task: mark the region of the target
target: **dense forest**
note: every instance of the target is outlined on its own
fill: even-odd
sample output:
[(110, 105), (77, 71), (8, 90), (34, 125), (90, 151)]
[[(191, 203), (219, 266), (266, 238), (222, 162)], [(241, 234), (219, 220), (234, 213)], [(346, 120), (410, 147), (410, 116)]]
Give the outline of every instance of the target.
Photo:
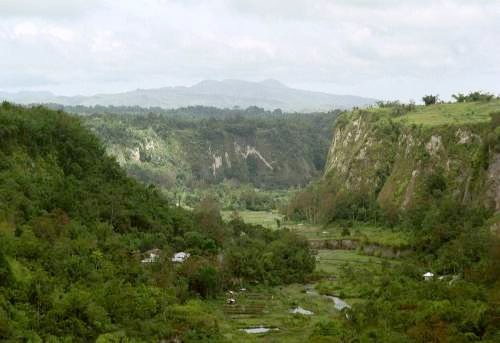
[[(146, 342), (168, 340), (193, 342), (221, 341), (218, 322), (202, 300), (213, 297), (229, 287), (257, 283), (271, 285), (304, 281), (313, 270), (315, 263), (305, 240), (285, 230), (271, 231), (258, 226), (246, 225), (236, 217), (227, 223), (221, 220), (217, 203), (206, 197), (192, 212), (168, 205), (164, 197), (152, 186), (147, 187), (130, 178), (106, 152), (99, 140), (84, 127), (78, 118), (42, 107), (26, 108), (5, 103), (0, 106), (0, 257), (0, 340), (16, 342), (125, 342)], [(190, 257), (182, 263), (171, 263), (172, 254), (179, 251), (190, 253)], [(152, 248), (156, 255), (156, 263), (143, 263)]]
[(189, 203), (187, 196), (202, 188), (224, 183), (236, 186), (248, 184), (261, 189), (283, 189), (304, 185), (320, 175), (323, 171), (336, 117), (338, 112), (304, 114), (296, 113), (283, 113), (278, 110), (271, 112), (255, 107), (244, 109), (219, 109), (200, 106), (173, 110), (103, 107), (87, 108), (83, 107), (67, 108), (84, 116), (83, 121), (104, 143), (109, 154), (115, 157), (129, 174), (146, 183), (154, 184), (171, 197), (181, 196), (184, 203)]

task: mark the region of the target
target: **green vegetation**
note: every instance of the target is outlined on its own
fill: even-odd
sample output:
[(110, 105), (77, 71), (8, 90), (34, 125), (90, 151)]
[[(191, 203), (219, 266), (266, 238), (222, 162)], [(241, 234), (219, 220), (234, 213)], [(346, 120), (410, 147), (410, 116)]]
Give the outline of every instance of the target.
[[(221, 184), (201, 187), (185, 191), (177, 194), (177, 199), (183, 206), (192, 207), (196, 206), (202, 199), (208, 196), (213, 197), (221, 204), (223, 210), (228, 211), (236, 210), (235, 211), (251, 213), (252, 212), (267, 212), (270, 210), (278, 210), (284, 207), (288, 201), (290, 196), (295, 191), (292, 189), (270, 189), (260, 189), (248, 184), (238, 184), (226, 181)], [(172, 192), (164, 191), (167, 197), (173, 200)], [(253, 221), (251, 223), (259, 224), (261, 223)]]
[(269, 189), (286, 189), (291, 186), (304, 185), (322, 172), (337, 112), (309, 114), (271, 112), (255, 107), (227, 110), (205, 107), (193, 107), (174, 110), (149, 111), (135, 108), (88, 108), (76, 107), (75, 112), (89, 111), (94, 114), (84, 117), (85, 124), (103, 140), (108, 153), (116, 158), (129, 174), (146, 183), (155, 185), (173, 197), (193, 192), (197, 189), (227, 181), (235, 185), (250, 184), (254, 187)]
[(286, 222), (282, 225), (288, 228), (292, 231), (311, 240), (332, 240), (347, 239), (359, 242), (360, 245), (375, 244), (386, 247), (403, 248), (411, 245), (412, 233), (404, 230), (379, 226), (375, 226), (369, 223), (359, 222), (354, 223), (347, 221), (337, 221), (328, 225), (323, 225), (303, 223), (290, 223)]
[[(494, 192), (487, 189), (499, 182), (494, 178), (495, 157), (500, 149), (500, 135), (498, 131), (498, 121), (499, 99), (487, 102), (473, 103), (439, 104), (431, 106), (420, 106), (404, 115), (393, 118), (389, 107), (367, 110), (359, 110), (339, 116), (334, 142), (326, 166), (326, 177), (297, 194), (291, 199), (286, 214), (290, 220), (307, 220), (314, 223), (328, 223), (336, 220), (367, 221), (391, 225), (398, 221), (411, 222), (424, 219), (423, 212), (441, 206), (483, 210), (491, 214), (495, 207)], [(465, 111), (472, 111), (482, 118), (472, 123), (456, 124)], [(426, 118), (426, 125), (415, 125), (416, 118)], [(446, 125), (437, 125), (435, 118), (439, 118)], [(450, 117), (442, 113), (454, 113)]]
[(500, 100), (493, 100), (488, 102), (469, 102), (450, 104), (436, 104), (431, 106), (419, 107), (413, 112), (410, 113), (406, 116), (399, 119), (406, 124), (409, 125), (413, 124), (427, 126), (452, 125), (460, 125), (487, 122), (490, 121), (490, 113), (500, 110)]
[[(237, 295), (237, 302), (236, 309), (240, 311), (235, 314), (235, 310), (230, 311), (227, 306), (222, 305), (220, 300), (214, 307), (218, 312), (223, 323), (221, 331), (227, 340), (233, 342), (304, 342), (309, 340), (317, 325), (336, 320), (342, 315), (334, 307), (332, 301), (324, 297), (306, 294), (304, 285), (293, 284), (285, 287), (260, 289), (253, 289)], [(265, 334), (248, 334), (242, 331), (243, 328), (259, 327), (261, 326), (279, 329)], [(313, 312), (311, 316), (289, 313), (298, 306)]]
[(439, 96), (437, 95), (427, 95), (422, 98), (422, 99), (424, 102), (425, 106), (427, 106), (435, 104), (439, 101)]
[[(323, 139), (333, 114), (305, 116), (266, 112), (255, 108), (245, 110), (181, 109), (177, 111), (194, 111), (193, 118), (181, 118), (169, 112), (156, 115), (121, 107), (122, 114), (92, 115), (82, 120), (41, 106), (29, 109), (4, 103), (0, 108), (0, 331), (0, 341), (65, 342), (148, 342), (161, 340), (191, 342), (498, 342), (500, 335), (500, 227), (497, 196), (500, 147), (500, 104), (497, 98), (471, 102), (472, 96), (461, 102), (423, 106), (393, 102), (380, 103), (378, 107), (343, 113), (338, 119), (331, 148), (320, 146), (325, 155), (314, 171), (301, 179), (292, 173), (304, 173), (312, 164), (314, 130), (324, 124)], [(240, 147), (252, 145), (266, 161), (269, 153), (290, 172), (271, 174), (265, 163), (244, 161), (237, 174), (228, 174), (238, 162), (230, 157), (231, 168), (221, 167), (237, 141)], [(281, 189), (307, 181), (325, 164), (325, 176), (299, 191)], [(267, 333), (249, 335), (240, 329), (262, 326), (273, 329)], [(191, 254), (183, 263), (172, 263), (171, 256), (180, 250)], [(155, 263), (141, 262), (152, 250), (160, 256)], [(298, 306), (314, 313), (309, 315), (289, 313)], [(86, 127), (105, 139), (107, 150)], [(152, 185), (147, 186), (126, 176), (127, 172)], [(338, 311), (335, 306), (343, 300), (350, 305)], [(106, 151), (126, 167), (125, 172)], [(427, 272), (435, 274), (426, 281), (422, 275)]]
[(485, 92), (477, 91), (470, 93), (466, 95), (461, 93), (451, 95), (458, 103), (465, 102), (485, 102), (490, 101), (496, 97), (493, 94)]
[[(498, 233), (498, 157), (500, 153), (499, 100), (490, 99), (485, 101), (438, 104), (408, 108), (396, 103), (365, 110), (358, 110), (339, 116), (324, 178), (292, 197), (287, 210), (287, 219), (311, 221), (304, 233), (311, 241), (333, 239), (354, 239), (357, 230), (384, 227), (387, 232), (386, 243), (412, 247), (413, 253), (394, 264), (383, 260), (375, 261), (373, 256), (357, 257), (362, 245), (344, 253), (320, 251), (318, 269), (335, 275), (331, 280), (323, 280), (316, 286), (321, 292), (355, 298), (347, 319), (328, 324), (321, 337), (326, 341), (397, 342), (454, 342), (477, 341), (496, 342), (500, 338), (499, 303), (500, 276), (499, 267), (500, 237)], [(423, 273), (431, 271), (434, 276), (424, 281)]]
[[(235, 217), (240, 218), (243, 222), (254, 225), (259, 225), (267, 228), (274, 229), (278, 229), (282, 227), (283, 219), (283, 215), (276, 211), (253, 211), (246, 210), (242, 211), (222, 211), (221, 213), (224, 220), (229, 220)], [(294, 230), (293, 229), (287, 225), (290, 229)]]
[[(4, 103), (0, 107), (0, 268), (0, 341), (59, 342), (110, 342), (117, 341), (146, 342), (175, 339), (187, 342), (218, 342), (224, 340), (217, 318), (205, 299), (216, 297), (229, 287), (256, 283), (270, 285), (305, 281), (314, 269), (314, 261), (304, 240), (286, 230), (272, 230), (245, 224), (237, 219), (225, 224), (220, 216), (217, 202), (206, 198), (191, 212), (178, 207), (170, 207), (164, 197), (152, 186), (147, 187), (128, 177), (113, 159), (107, 156), (99, 141), (75, 117), (41, 107), (25, 108)], [(171, 263), (171, 255), (178, 251), (186, 251), (192, 254), (184, 263)], [(156, 249), (157, 261), (150, 263), (141, 262), (149, 249)]]
[(442, 102), (425, 106), (416, 106), (414, 103), (404, 104), (397, 101), (387, 102), (378, 102), (378, 106), (364, 109), (355, 110), (351, 112), (345, 112), (339, 117), (340, 125), (341, 126), (353, 121), (358, 117), (364, 116), (380, 123), (390, 121), (407, 126), (418, 125), (416, 126), (431, 127), (450, 125), (456, 126), (462, 125), (486, 123), (491, 121), (491, 113), (495, 112), (500, 110), (500, 99), (496, 98), (491, 99), (474, 101), (470, 100), (464, 101), (458, 101), (454, 103), (446, 103)]
[[(361, 254), (355, 250), (318, 250), (318, 257), (317, 270), (326, 274), (339, 277), (338, 280), (341, 280), (341, 273), (346, 269), (350, 268), (359, 274), (363, 268), (368, 267), (373, 269), (380, 268), (384, 264), (393, 264), (398, 262), (393, 260), (389, 261), (384, 258), (377, 257)], [(340, 282), (330, 281), (325, 281), (317, 285), (321, 292), (328, 294), (337, 294), (343, 298), (358, 298), (360, 295), (346, 294), (346, 288), (338, 288), (334, 290), (326, 290), (327, 285), (332, 285)], [(374, 269), (368, 272), (373, 273)]]

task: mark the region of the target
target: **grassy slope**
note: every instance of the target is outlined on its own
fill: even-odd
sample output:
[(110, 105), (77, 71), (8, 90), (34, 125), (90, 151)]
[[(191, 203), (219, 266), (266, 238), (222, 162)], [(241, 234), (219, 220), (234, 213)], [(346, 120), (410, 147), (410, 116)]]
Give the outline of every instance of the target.
[[(430, 127), (444, 125), (460, 125), (467, 124), (482, 123), (490, 121), (490, 113), (500, 111), (500, 98), (486, 102), (446, 103), (442, 103), (426, 106), (416, 106), (415, 110), (398, 117), (393, 117), (394, 121), (409, 125), (421, 125)], [(370, 112), (377, 115), (381, 119), (391, 117), (392, 108), (388, 107), (382, 108), (375, 107), (361, 110)], [(350, 118), (355, 117), (359, 114), (360, 110), (355, 110), (348, 115)]]
[(473, 102), (465, 103), (439, 104), (428, 106), (421, 106), (417, 107), (416, 111), (410, 113), (400, 118), (401, 121), (408, 124), (412, 124), (428, 126), (449, 125), (458, 125), (485, 122), (489, 122), (490, 118), (489, 113), (500, 110), (500, 100), (493, 100), (489, 102)]

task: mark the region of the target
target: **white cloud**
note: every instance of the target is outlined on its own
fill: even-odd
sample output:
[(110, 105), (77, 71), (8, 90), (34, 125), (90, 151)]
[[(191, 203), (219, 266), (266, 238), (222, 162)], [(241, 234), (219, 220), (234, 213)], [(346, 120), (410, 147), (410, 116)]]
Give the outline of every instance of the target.
[(58, 25), (50, 24), (39, 24), (35, 22), (28, 21), (24, 21), (14, 25), (14, 26), (10, 36), (12, 40), (21, 40), (25, 38), (30, 38), (28, 39), (37, 38), (48, 38), (57, 40), (65, 42), (71, 42), (74, 38), (74, 32), (70, 29)]
[(0, 3), (0, 17), (34, 17), (57, 18), (78, 17), (92, 10), (103, 1), (98, 0), (2, 0)]
[(290, 84), (323, 90), (381, 97), (415, 98), (423, 91), (444, 94), (479, 87), (500, 93), (500, 85), (494, 81), (500, 79), (500, 2), (487, 0), (474, 2), (462, 0), (357, 1), (301, 0), (128, 0), (77, 0), (73, 1), (51, 0), (40, 1), (30, 0), (2, 0), (0, 4), (0, 87), (5, 89), (44, 88), (63, 93), (80, 92), (89, 93), (192, 83), (204, 79), (242, 78), (253, 80), (276, 78)]

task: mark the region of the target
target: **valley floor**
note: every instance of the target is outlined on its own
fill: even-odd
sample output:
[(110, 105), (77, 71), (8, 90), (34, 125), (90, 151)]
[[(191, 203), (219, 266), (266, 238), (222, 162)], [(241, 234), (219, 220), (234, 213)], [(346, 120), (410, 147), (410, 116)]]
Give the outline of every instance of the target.
[[(319, 325), (333, 321), (347, 315), (349, 306), (365, 302), (364, 296), (370, 289), (374, 280), (383, 276), (385, 270), (400, 263), (400, 259), (388, 258), (377, 256), (369, 256), (360, 249), (327, 249), (321, 248), (315, 250), (317, 260), (315, 278), (308, 284), (296, 284), (278, 287), (268, 287), (261, 285), (248, 286), (244, 291), (235, 290), (214, 300), (209, 304), (220, 319), (222, 332), (228, 340), (236, 342), (304, 342), (308, 340), (315, 329)], [(404, 234), (390, 231), (383, 233), (381, 228), (359, 225), (349, 229), (350, 235), (342, 234), (343, 228), (335, 225), (325, 228), (320, 226), (301, 223), (284, 223), (280, 227), (287, 227), (306, 237), (312, 243), (322, 240), (326, 241), (340, 239), (362, 240), (384, 244), (393, 244), (388, 247), (400, 247), (407, 244), (407, 238)], [(276, 219), (283, 221), (282, 216), (274, 212), (254, 211), (243, 211), (238, 214), (246, 222), (265, 226), (277, 230)], [(251, 328), (262, 333), (247, 333), (243, 330)], [(225, 220), (231, 217), (231, 211), (223, 213)], [(228, 299), (234, 299), (236, 304), (228, 304)], [(291, 313), (295, 309), (306, 314)]]
[(250, 224), (261, 225), (268, 228), (274, 229), (278, 229), (277, 220), (283, 223), (283, 215), (282, 215), (276, 211), (256, 211), (244, 210), (235, 212), (235, 211), (225, 210), (220, 212), (224, 220), (229, 220), (232, 216), (236, 214), (246, 223)]

